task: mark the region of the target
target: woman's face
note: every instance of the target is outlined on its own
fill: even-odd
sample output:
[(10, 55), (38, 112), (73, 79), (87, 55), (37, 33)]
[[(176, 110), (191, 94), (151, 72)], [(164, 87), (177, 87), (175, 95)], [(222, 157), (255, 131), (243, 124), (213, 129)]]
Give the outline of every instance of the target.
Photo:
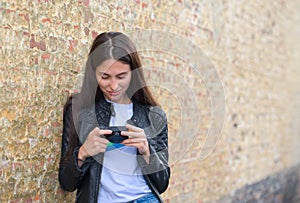
[(97, 81), (98, 81), (99, 86), (104, 95), (106, 99), (113, 101), (111, 102), (120, 103), (124, 103), (122, 104), (130, 103), (130, 99), (128, 97), (126, 92), (130, 84), (131, 78), (131, 72), (130, 65), (122, 63), (122, 62), (114, 60), (115, 59), (108, 59), (103, 62), (97, 67), (95, 72)]

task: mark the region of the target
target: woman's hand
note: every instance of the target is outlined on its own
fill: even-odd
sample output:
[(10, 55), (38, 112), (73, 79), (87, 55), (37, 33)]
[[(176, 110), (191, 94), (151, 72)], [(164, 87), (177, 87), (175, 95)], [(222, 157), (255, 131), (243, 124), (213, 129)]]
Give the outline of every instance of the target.
[(97, 127), (90, 132), (87, 138), (84, 143), (80, 148), (78, 154), (78, 163), (80, 167), (83, 163), (82, 162), (88, 157), (96, 155), (101, 152), (105, 152), (106, 148), (107, 145), (109, 141), (105, 138), (100, 137), (100, 135), (106, 134), (110, 134), (113, 132), (110, 130), (101, 130)]
[(128, 131), (123, 131), (122, 130), (121, 135), (126, 136), (128, 136), (128, 139), (125, 140), (121, 143), (127, 146), (133, 146), (137, 148), (140, 154), (144, 156), (144, 157), (148, 164), (150, 155), (149, 145), (147, 140), (146, 135), (143, 129), (129, 124), (126, 124), (126, 129), (127, 127)]

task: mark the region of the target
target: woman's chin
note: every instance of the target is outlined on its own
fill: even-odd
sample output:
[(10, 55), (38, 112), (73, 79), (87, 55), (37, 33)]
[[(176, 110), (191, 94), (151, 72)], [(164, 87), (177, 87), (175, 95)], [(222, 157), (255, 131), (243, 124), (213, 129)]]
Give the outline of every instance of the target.
[(107, 94), (105, 96), (107, 100), (108, 100), (115, 103), (126, 103), (130, 102), (129, 98), (125, 96), (122, 97), (120, 94), (115, 95)]
[(112, 102), (116, 103), (120, 103), (122, 101), (119, 97), (115, 96), (108, 95), (110, 96), (106, 96), (106, 100), (107, 99)]

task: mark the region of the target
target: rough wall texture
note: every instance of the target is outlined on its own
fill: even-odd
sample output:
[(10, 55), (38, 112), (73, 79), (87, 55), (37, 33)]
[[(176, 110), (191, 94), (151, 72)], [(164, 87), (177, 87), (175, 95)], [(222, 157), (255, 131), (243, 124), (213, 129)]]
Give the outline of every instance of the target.
[[(0, 82), (0, 124), (1, 128), (0, 155), (0, 202), (70, 202), (73, 196), (60, 190), (57, 179), (57, 170), (60, 154), (60, 142), (62, 126), (62, 107), (68, 95), (78, 89), (78, 83), (91, 41), (99, 32), (111, 30), (129, 33), (134, 31), (155, 30), (173, 34), (201, 48), (218, 73), (224, 88), (226, 113), (225, 120), (213, 120), (213, 122), (224, 122), (222, 133), (214, 136), (218, 139), (209, 146), (215, 149), (204, 158), (199, 157), (212, 124), (212, 107), (211, 96), (216, 92), (209, 92), (208, 85), (192, 67), (193, 61), (186, 60), (195, 47), (184, 47), (181, 55), (163, 52), (155, 50), (141, 52), (144, 66), (152, 67), (147, 76), (157, 84), (161, 81), (167, 80), (175, 85), (179, 80), (168, 76), (171, 70), (189, 84), (189, 89), (194, 91), (197, 98), (197, 110), (201, 110), (195, 127), (194, 120), (198, 117), (184, 117), (183, 108), (176, 95), (184, 89), (179, 88), (176, 92), (157, 86), (153, 88), (158, 98), (168, 115), (170, 124), (170, 160), (172, 171), (170, 187), (163, 196), (166, 202), (197, 202), (228, 201), (228, 195), (239, 193), (244, 186), (264, 181), (266, 177), (274, 177), (300, 164), (300, 148), (299, 144), (300, 132), (300, 75), (299, 65), (300, 5), (298, 0), (253, 1), (217, 0), (195, 1), (152, 1), (148, 0), (124, 1), (68, 0), (64, 1), (44, 0), (13, 0), (0, 3), (1, 20), (0, 49), (1, 53)], [(179, 130), (197, 128), (199, 132), (192, 142), (183, 139), (188, 133)], [(158, 67), (165, 67), (164, 72), (159, 71)], [(175, 44), (179, 42), (168, 39)], [(182, 126), (186, 118), (188, 122)]]

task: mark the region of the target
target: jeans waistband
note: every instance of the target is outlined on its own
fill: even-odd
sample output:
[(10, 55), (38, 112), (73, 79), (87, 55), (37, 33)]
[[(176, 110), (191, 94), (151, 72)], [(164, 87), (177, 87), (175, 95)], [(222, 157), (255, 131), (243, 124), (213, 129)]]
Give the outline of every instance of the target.
[(150, 193), (146, 195), (134, 200), (127, 202), (130, 203), (160, 203), (160, 202), (157, 198), (153, 193)]

